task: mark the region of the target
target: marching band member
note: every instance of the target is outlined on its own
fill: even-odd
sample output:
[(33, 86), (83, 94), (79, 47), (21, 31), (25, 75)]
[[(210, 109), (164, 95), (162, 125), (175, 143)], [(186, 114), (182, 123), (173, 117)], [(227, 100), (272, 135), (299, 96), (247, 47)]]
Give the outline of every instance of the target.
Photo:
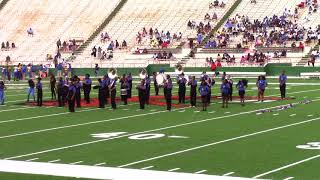
[(37, 106), (42, 106), (43, 91), (42, 88), (41, 78), (39, 76), (38, 81), (36, 85), (37, 93)]
[(33, 80), (31, 79), (29, 79), (28, 82), (29, 87), (28, 91), (27, 102), (29, 102), (30, 95), (32, 95), (35, 103), (35, 84)]
[(64, 82), (62, 77), (60, 77), (58, 82), (57, 84), (57, 88), (58, 102), (58, 106), (60, 107), (64, 106), (65, 101), (64, 103), (63, 98), (63, 92)]
[(149, 75), (146, 75), (145, 83), (146, 85), (146, 92), (145, 101), (148, 106), (149, 104), (150, 94), (151, 84), (151, 80)]
[(6, 88), (5, 83), (4, 85), (4, 81), (0, 81), (0, 105), (4, 105), (5, 95), (4, 91)]
[(139, 99), (140, 107), (140, 109), (144, 109), (145, 108), (146, 98), (146, 93), (147, 89), (146, 84), (146, 80), (144, 79), (142, 79), (140, 84), (137, 86)]
[(185, 101), (186, 85), (187, 81), (185, 77), (184, 78), (184, 73), (180, 74), (177, 78), (177, 83), (179, 86), (178, 94), (179, 96), (179, 102), (180, 104), (184, 104), (185, 102)]
[(156, 80), (157, 73), (155, 72), (153, 72), (153, 79), (154, 83), (155, 95), (158, 96), (159, 92), (159, 88), (158, 84)]
[(188, 84), (191, 88), (190, 93), (190, 102), (192, 107), (195, 107), (196, 106), (197, 90), (197, 81), (195, 80), (195, 76), (192, 76), (192, 78), (188, 83)]
[(213, 80), (209, 77), (209, 74), (208, 76), (204, 70), (201, 77), (201, 81), (204, 80), (205, 80), (207, 85), (209, 88), (209, 92), (207, 96), (207, 103), (210, 104), (211, 102), (211, 93), (212, 93), (211, 89), (212, 87), (215, 83), (215, 81), (211, 81)]
[(75, 112), (75, 104), (77, 89), (76, 85), (77, 81), (76, 83), (77, 80), (74, 78), (73, 78), (68, 88), (68, 93), (67, 95), (69, 108), (69, 112)]
[(105, 104), (108, 104), (108, 98), (110, 98), (110, 91), (109, 89), (110, 79), (107, 73), (103, 78), (102, 82), (103, 82), (105, 89), (104, 93), (105, 92), (104, 98), (105, 96), (105, 102), (104, 100)]
[(165, 83), (164, 84), (164, 95), (166, 100), (167, 108), (168, 111), (171, 111), (172, 97), (172, 88), (173, 86), (172, 81), (169, 74), (168, 76), (167, 74), (166, 79), (167, 79)]
[(99, 108), (105, 108), (106, 93), (106, 89), (105, 84), (101, 79), (101, 78), (98, 79), (99, 85), (97, 86), (99, 89), (98, 94), (99, 104)]
[(228, 108), (228, 104), (229, 96), (230, 86), (227, 79), (225, 79), (222, 83), (220, 89), (223, 103), (222, 101), (222, 108)]
[(88, 105), (90, 102), (90, 95), (92, 83), (92, 79), (91, 81), (90, 76), (91, 75), (87, 74), (86, 73), (85, 78), (83, 82), (83, 83), (84, 98), (86, 102)]
[(128, 82), (128, 80), (126, 77), (125, 79), (125, 74), (123, 79), (122, 77), (121, 81), (120, 79), (121, 94), (121, 99), (124, 103), (124, 105), (127, 105), (128, 94), (130, 86)]
[(199, 93), (201, 94), (202, 104), (203, 111), (206, 111), (208, 105), (208, 101), (209, 87), (207, 83), (204, 78), (203, 78), (201, 82), (201, 84), (199, 88)]
[(256, 84), (258, 88), (258, 101), (259, 101), (263, 102), (264, 100), (264, 95), (265, 89), (267, 86), (267, 82), (265, 76), (261, 76), (263, 75), (259, 76)]
[(50, 82), (51, 96), (51, 100), (56, 99), (56, 80), (54, 75), (52, 73), (50, 77)]
[(63, 85), (63, 92), (62, 96), (63, 106), (66, 102), (67, 104), (67, 99), (68, 101), (67, 96), (69, 89), (69, 79), (66, 75), (65, 78)]
[(115, 101), (116, 97), (116, 85), (117, 77), (114, 78), (116, 79), (111, 79), (110, 82), (109, 87), (111, 98), (111, 106), (114, 111), (116, 108), (116, 99)]
[(229, 101), (232, 101), (233, 89), (233, 81), (230, 75), (228, 75), (227, 78), (230, 88), (229, 93)]
[(245, 96), (244, 98), (245, 94), (245, 90), (247, 87), (247, 81), (244, 79), (240, 80), (239, 81), (236, 86), (236, 87), (238, 90), (239, 96), (240, 98), (240, 102), (243, 107), (245, 104), (244, 105), (245, 101)]
[(127, 81), (129, 85), (128, 92), (128, 93), (127, 97), (130, 98), (132, 97), (132, 82), (133, 80), (132, 75), (130, 72), (127, 76)]
[(284, 99), (286, 96), (286, 87), (287, 75), (286, 77), (285, 72), (284, 69), (279, 77), (279, 82), (281, 97), (281, 99)]
[(76, 89), (75, 97), (77, 108), (81, 108), (81, 93), (82, 83), (80, 82), (80, 78), (76, 76), (73, 78), (73, 83)]

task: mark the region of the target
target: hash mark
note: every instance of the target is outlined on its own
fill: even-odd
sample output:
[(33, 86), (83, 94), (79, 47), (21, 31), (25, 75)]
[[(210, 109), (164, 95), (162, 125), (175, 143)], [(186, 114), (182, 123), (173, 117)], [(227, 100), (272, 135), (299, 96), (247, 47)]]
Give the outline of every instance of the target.
[(287, 178), (283, 179), (285, 180), (290, 180), (295, 178), (293, 177), (289, 177)]
[(29, 162), (40, 159), (38, 158), (34, 158), (32, 159), (26, 160), (26, 162)]
[(69, 164), (74, 165), (82, 163), (84, 161), (80, 161), (71, 163)]
[(147, 167), (142, 168), (140, 169), (145, 170), (153, 168), (155, 166), (149, 166)]
[(201, 174), (207, 171), (208, 170), (203, 170), (195, 172), (195, 174)]
[(176, 168), (168, 170), (168, 172), (171, 172), (176, 171), (181, 169), (179, 168)]
[(234, 174), (234, 172), (230, 172), (223, 175), (224, 176), (228, 176)]
[(99, 163), (94, 165), (95, 166), (99, 166), (107, 164), (104, 162), (103, 163)]
[(55, 159), (57, 160), (48, 161), (48, 163), (52, 163), (60, 161), (60, 159)]

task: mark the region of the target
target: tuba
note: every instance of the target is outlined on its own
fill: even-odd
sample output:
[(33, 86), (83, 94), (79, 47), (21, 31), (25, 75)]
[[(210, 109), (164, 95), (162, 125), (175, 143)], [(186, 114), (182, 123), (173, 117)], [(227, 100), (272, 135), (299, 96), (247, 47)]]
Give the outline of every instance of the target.
[(111, 79), (115, 79), (117, 76), (118, 78), (117, 71), (115, 68), (110, 68), (108, 71), (108, 77)]
[(146, 69), (142, 68), (139, 73), (140, 80), (141, 79), (146, 79), (147, 75), (147, 73)]
[(177, 64), (175, 67), (175, 72), (178, 74), (182, 74), (184, 72), (183, 67), (181, 64)]

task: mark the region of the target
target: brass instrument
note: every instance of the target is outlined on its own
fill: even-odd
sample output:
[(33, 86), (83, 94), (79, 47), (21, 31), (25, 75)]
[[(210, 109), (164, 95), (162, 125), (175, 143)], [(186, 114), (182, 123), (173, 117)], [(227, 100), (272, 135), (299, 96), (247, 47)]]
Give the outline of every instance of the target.
[(146, 79), (147, 75), (147, 73), (146, 69), (142, 68), (139, 73), (140, 80), (141, 79)]

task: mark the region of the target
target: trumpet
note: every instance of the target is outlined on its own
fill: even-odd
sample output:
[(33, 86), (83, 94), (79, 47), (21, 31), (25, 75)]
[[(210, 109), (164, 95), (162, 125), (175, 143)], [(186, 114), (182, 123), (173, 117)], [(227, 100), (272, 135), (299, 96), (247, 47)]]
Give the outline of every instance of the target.
[(141, 80), (146, 79), (147, 75), (147, 73), (146, 69), (142, 68), (139, 73), (140, 80), (141, 79), (143, 79)]
[(117, 77), (118, 77), (117, 72), (118, 71), (114, 68), (110, 68), (108, 71), (108, 77), (113, 80), (114, 79)]

